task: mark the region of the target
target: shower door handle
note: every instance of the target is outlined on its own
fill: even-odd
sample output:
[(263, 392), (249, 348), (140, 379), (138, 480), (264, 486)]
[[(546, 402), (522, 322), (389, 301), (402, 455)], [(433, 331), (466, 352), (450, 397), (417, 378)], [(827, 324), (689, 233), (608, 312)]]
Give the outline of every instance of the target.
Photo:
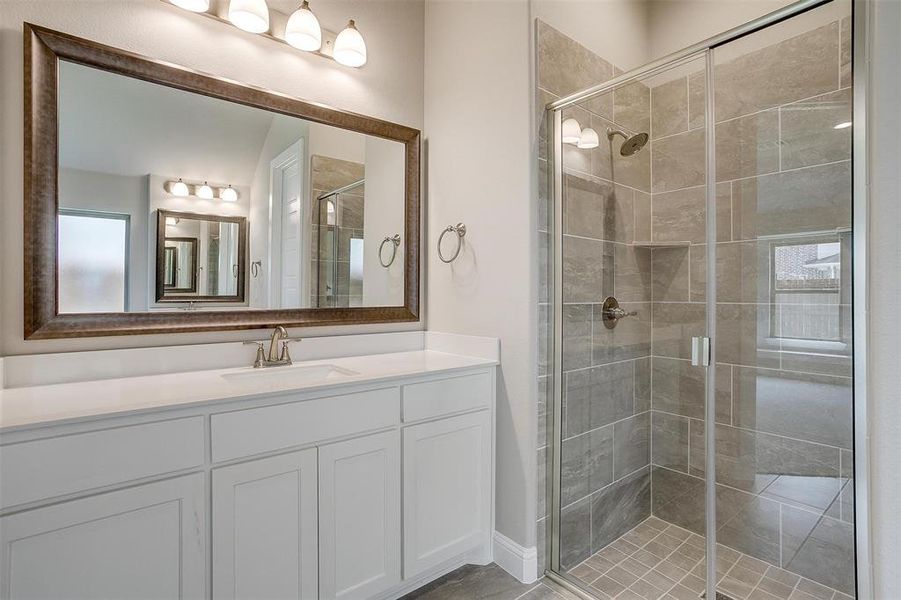
[(710, 358), (710, 337), (696, 336), (691, 338), (691, 362), (692, 366), (709, 366)]

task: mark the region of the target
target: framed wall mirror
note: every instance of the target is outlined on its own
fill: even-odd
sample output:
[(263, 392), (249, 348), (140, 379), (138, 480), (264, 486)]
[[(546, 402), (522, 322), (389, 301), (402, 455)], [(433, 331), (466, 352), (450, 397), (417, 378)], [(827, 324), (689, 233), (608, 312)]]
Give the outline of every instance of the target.
[[(54, 31), (25, 24), (25, 338), (34, 339), (296, 326), (382, 323), (419, 320), (420, 132), (409, 127), (304, 102), (279, 94), (206, 75)], [(402, 240), (390, 265), (380, 255), (385, 239)]]

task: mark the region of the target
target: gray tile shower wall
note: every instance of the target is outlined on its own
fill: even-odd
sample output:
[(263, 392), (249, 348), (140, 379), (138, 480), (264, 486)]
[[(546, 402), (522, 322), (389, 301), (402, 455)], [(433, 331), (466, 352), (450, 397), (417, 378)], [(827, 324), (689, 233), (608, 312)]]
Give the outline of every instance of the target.
[[(651, 240), (651, 156), (648, 151), (624, 158), (618, 151), (621, 140), (607, 141), (606, 128), (615, 127), (632, 134), (650, 129), (650, 89), (642, 83), (635, 83), (566, 111), (563, 115), (597, 131), (602, 143), (594, 149), (563, 148), (564, 179), (563, 222), (564, 379), (561, 541), (563, 567), (574, 566), (650, 515), (650, 382), (652, 271), (650, 249), (632, 245), (635, 240)], [(539, 569), (544, 570), (544, 544), (549, 506), (546, 497), (547, 423), (552, 353), (548, 322), (553, 313), (548, 290), (551, 270), (547, 191), (547, 158), (543, 107), (552, 100), (611, 78), (617, 70), (613, 65), (540, 20), (536, 24), (538, 56), (537, 98), (539, 125), (539, 235), (542, 261), (539, 278), (539, 370), (538, 495)], [(638, 310), (638, 317), (624, 319), (614, 330), (603, 326), (600, 306), (609, 295), (615, 295), (628, 310)]]
[[(850, 283), (850, 129), (834, 127), (850, 120), (849, 18), (717, 64), (715, 70), (717, 197), (717, 377), (716, 406), (718, 541), (732, 548), (848, 594), (854, 593)], [(704, 375), (689, 364), (687, 340), (704, 332), (707, 268), (703, 94), (704, 78), (700, 72), (664, 82), (651, 88), (652, 240), (692, 242), (689, 247), (653, 248), (651, 258), (651, 406), (652, 512), (658, 518), (704, 534)], [(807, 256), (806, 269), (827, 261), (834, 270), (827, 289), (789, 284), (780, 251), (819, 244), (833, 249), (835, 256)]]

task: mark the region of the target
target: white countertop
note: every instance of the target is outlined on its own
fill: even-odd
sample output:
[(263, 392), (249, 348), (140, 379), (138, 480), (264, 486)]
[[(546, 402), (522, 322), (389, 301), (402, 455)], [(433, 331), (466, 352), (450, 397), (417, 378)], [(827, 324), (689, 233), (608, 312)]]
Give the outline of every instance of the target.
[[(351, 384), (430, 374), (498, 364), (497, 360), (465, 356), (430, 350), (414, 351), (298, 362), (291, 366), (255, 370), (251, 367), (212, 370), (45, 385), (0, 390), (0, 432), (30, 427), (194, 405), (202, 403), (250, 398), (284, 392), (314, 390)], [(318, 365), (331, 365), (354, 373), (332, 379), (307, 382), (290, 381), (286, 371)], [(261, 376), (226, 379), (223, 375), (245, 373), (257, 373)]]

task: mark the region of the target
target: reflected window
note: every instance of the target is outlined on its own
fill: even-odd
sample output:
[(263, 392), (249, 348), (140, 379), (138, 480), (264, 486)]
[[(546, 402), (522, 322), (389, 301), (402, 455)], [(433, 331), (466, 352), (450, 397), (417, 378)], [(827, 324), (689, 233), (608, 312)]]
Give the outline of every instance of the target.
[(129, 216), (121, 214), (60, 209), (58, 223), (58, 260), (59, 264), (58, 301), (59, 313), (125, 312), (127, 304), (127, 296)]
[(779, 311), (778, 318), (771, 319), (774, 337), (804, 340), (827, 341), (841, 341), (843, 332), (840, 305), (842, 262), (841, 243), (837, 240), (827, 242), (787, 243), (772, 246), (771, 257), (772, 284), (771, 289), (774, 311)]

